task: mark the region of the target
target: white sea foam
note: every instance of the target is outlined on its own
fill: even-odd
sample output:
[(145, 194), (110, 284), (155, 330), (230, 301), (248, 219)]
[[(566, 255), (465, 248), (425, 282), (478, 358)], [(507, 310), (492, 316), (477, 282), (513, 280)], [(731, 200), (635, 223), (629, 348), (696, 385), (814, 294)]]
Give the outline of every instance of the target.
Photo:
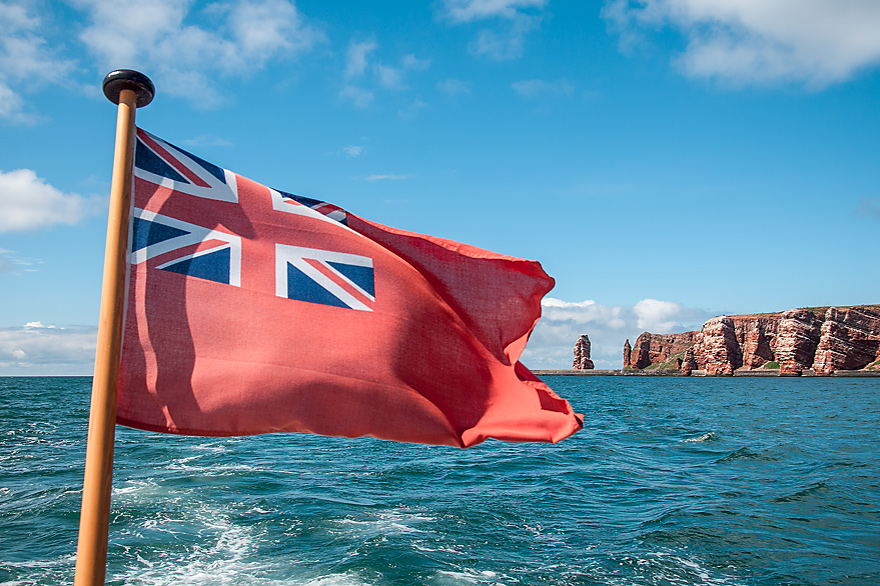
[(359, 534), (367, 536), (381, 535), (385, 536), (418, 533), (425, 533), (427, 532), (412, 525), (424, 522), (433, 522), (436, 518), (413, 513), (406, 513), (399, 511), (386, 511), (378, 513), (376, 518), (367, 520), (347, 518), (337, 520), (337, 524), (349, 527)]
[(716, 434), (713, 432), (708, 432), (699, 436), (682, 440), (686, 443), (694, 443), (711, 441), (717, 438)]
[(115, 497), (120, 497), (123, 495), (132, 495), (148, 493), (151, 494), (158, 490), (158, 486), (155, 482), (146, 480), (126, 480), (121, 482), (122, 486), (114, 486), (112, 490), (112, 495)]
[(465, 568), (460, 571), (439, 571), (435, 576), (433, 582), (442, 586), (453, 586), (465, 584), (482, 584), (494, 586), (500, 586), (511, 582), (499, 576), (496, 572), (487, 570), (481, 571), (475, 569)]
[[(673, 585), (678, 584), (689, 586), (697, 585), (704, 586), (745, 586), (745, 583), (730, 576), (721, 575), (716, 571), (705, 567), (698, 561), (692, 558), (683, 557), (680, 553), (662, 552), (655, 552), (636, 557), (623, 557), (623, 565), (634, 565), (639, 567), (639, 571), (650, 577), (653, 582)], [(631, 576), (622, 581), (613, 580), (608, 583), (614, 584), (632, 584)]]
[[(185, 553), (172, 556), (163, 551), (141, 552), (135, 555), (136, 564), (128, 567), (115, 578), (130, 586), (160, 586), (173, 585), (190, 586), (236, 584), (249, 585), (274, 584), (258, 578), (265, 569), (265, 562), (248, 561), (249, 555), (254, 549), (259, 537), (253, 528), (237, 525), (229, 520), (225, 512), (215, 507), (203, 505), (189, 510), (190, 514), (187, 519), (175, 519), (168, 515), (162, 514), (144, 521), (140, 528), (155, 532), (174, 534), (178, 532), (173, 526), (180, 523), (198, 531), (202, 541), (188, 549)], [(138, 531), (133, 531), (131, 535), (138, 538)]]
[(302, 582), (296, 581), (287, 581), (283, 584), (307, 586), (367, 586), (367, 583), (354, 573), (345, 573), (343, 574), (331, 574), (317, 578)]

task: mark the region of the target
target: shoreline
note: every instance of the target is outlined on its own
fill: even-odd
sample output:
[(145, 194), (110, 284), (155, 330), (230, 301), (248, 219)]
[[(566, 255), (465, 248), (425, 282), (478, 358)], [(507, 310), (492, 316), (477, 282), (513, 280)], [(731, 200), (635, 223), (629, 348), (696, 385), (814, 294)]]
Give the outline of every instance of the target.
[[(669, 370), (621, 369), (609, 370), (595, 369), (591, 370), (559, 369), (539, 369), (530, 371), (537, 376), (644, 376), (681, 377), (687, 375), (682, 375), (680, 370)], [(742, 370), (734, 372), (734, 377), (769, 377), (792, 378), (817, 378), (840, 377), (880, 377), (880, 371), (836, 371), (829, 375), (816, 375), (810, 369), (799, 375), (780, 375), (778, 370), (772, 369), (755, 369), (753, 370)], [(708, 375), (703, 371), (694, 370), (689, 377), (707, 377), (712, 378), (726, 376), (724, 375)]]

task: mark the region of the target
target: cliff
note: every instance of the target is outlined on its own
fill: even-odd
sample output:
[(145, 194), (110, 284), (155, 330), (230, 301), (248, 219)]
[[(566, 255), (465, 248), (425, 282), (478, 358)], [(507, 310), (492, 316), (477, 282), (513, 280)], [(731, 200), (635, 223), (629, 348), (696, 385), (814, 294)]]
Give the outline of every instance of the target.
[[(636, 340), (629, 353), (630, 358), (628, 365), (625, 360), (624, 368), (643, 369), (656, 364), (662, 364), (670, 360), (678, 361), (672, 367), (679, 368), (681, 361), (677, 355), (684, 352), (687, 348), (694, 345), (696, 331), (677, 334), (651, 334), (645, 331)], [(627, 355), (628, 339), (624, 349), (624, 359)]]
[(624, 368), (641, 369), (653, 368), (668, 369), (681, 369), (684, 375), (696, 370), (705, 370), (707, 375), (730, 375), (741, 369), (778, 368), (781, 375), (798, 375), (811, 368), (819, 375), (827, 375), (838, 370), (880, 369), (880, 306), (856, 306), (844, 308), (826, 307), (790, 310), (779, 313), (721, 316), (708, 320), (699, 331), (671, 334), (642, 333), (628, 353), (628, 341), (624, 348)]

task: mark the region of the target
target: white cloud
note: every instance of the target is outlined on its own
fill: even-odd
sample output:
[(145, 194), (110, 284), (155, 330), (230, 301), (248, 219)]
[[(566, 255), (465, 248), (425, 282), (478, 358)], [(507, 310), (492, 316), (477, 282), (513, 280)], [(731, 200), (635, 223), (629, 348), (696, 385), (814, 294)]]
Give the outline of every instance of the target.
[(411, 71), (420, 71), (428, 68), (431, 63), (431, 59), (421, 59), (411, 54), (406, 54), (401, 60), (399, 66), (391, 66), (381, 63), (377, 63), (372, 67), (379, 82), (383, 87), (393, 89), (403, 89), (406, 87), (404, 83), (404, 76)]
[(437, 85), (438, 89), (447, 94), (453, 96), (471, 93), (469, 88), (463, 81), (451, 78), (438, 82)]
[(417, 57), (413, 54), (406, 54), (401, 60), (401, 67), (408, 71), (418, 71), (427, 69), (431, 64), (431, 59), (422, 59)]
[(499, 61), (516, 59), (522, 56), (526, 34), (539, 26), (541, 20), (540, 11), (547, 4), (547, 0), (443, 0), (443, 15), (454, 24), (462, 24), (480, 21), (494, 21), (484, 26), (492, 28), (483, 28), (469, 47), (470, 52), (476, 55)]
[(348, 145), (341, 148), (340, 151), (347, 156), (354, 158), (359, 156), (365, 152), (365, 147), (357, 145)]
[(19, 256), (15, 251), (0, 248), (0, 273), (10, 273), (14, 275), (20, 276), (22, 272), (37, 272), (36, 266), (44, 263), (41, 259), (24, 257)]
[(523, 55), (526, 34), (539, 27), (540, 19), (536, 17), (524, 15), (512, 21), (508, 26), (498, 30), (484, 29), (478, 35), (475, 41), (470, 44), (469, 49), (474, 54), (498, 61), (503, 61), (517, 59)]
[(375, 175), (370, 175), (364, 178), (367, 181), (396, 180), (404, 180), (409, 178), (409, 175), (382, 174), (373, 174)]
[(665, 333), (680, 325), (680, 322), (684, 309), (680, 304), (673, 302), (650, 299), (644, 299), (636, 303), (633, 307), (633, 311), (637, 317), (637, 327), (642, 330), (657, 333)]
[(42, 22), (38, 15), (29, 12), (29, 6), (17, 3), (0, 1), (0, 21), (3, 27), (3, 33), (0, 37), (0, 118), (21, 123), (30, 123), (39, 120), (36, 116), (25, 111), (25, 102), (21, 94), (41, 87), (51, 82), (63, 81), (72, 69), (72, 62), (59, 58), (49, 49), (47, 41), (40, 33)]
[(550, 82), (538, 79), (524, 80), (514, 82), (511, 86), (517, 94), (523, 97), (532, 98), (542, 95), (559, 95), (570, 96), (574, 92), (574, 88), (569, 82), (562, 80), (554, 82)]
[(402, 69), (383, 65), (381, 64), (377, 64), (375, 69), (380, 85), (387, 88), (398, 88), (402, 86)]
[(688, 76), (712, 78), (736, 84), (755, 84), (775, 82), (798, 82), (816, 90), (850, 78), (860, 70), (880, 63), (880, 2), (872, 0), (640, 0), (637, 4), (626, 0), (608, 0), (601, 14), (620, 33), (623, 46), (631, 45), (639, 30), (669, 26), (679, 30), (689, 40), (686, 50), (674, 61)]
[(6, 119), (19, 122), (28, 122), (28, 116), (22, 112), (23, 100), (19, 95), (4, 83), (0, 82), (0, 119)]
[(604, 369), (622, 368), (622, 348), (626, 339), (632, 344), (641, 332), (646, 331), (654, 333), (671, 333), (698, 330), (711, 315), (701, 310), (684, 307), (678, 303), (651, 299), (641, 300), (631, 307), (602, 305), (590, 300), (579, 302), (568, 302), (552, 298), (545, 298), (542, 303), (543, 316), (533, 333), (523, 356), (523, 363), (532, 368), (571, 368), (573, 357), (573, 347), (579, 335), (588, 334), (592, 345), (591, 352), (596, 368)]
[(523, 53), (524, 35), (515, 30), (507, 31), (501, 33), (490, 30), (481, 30), (477, 37), (469, 46), (470, 51), (474, 54), (488, 57), (494, 60), (499, 61), (512, 60), (521, 57)]
[[(309, 49), (324, 38), (322, 34), (304, 23), (294, 4), (286, 0), (237, 0), (229, 3), (208, 5), (199, 15), (193, 13), (193, 2), (184, 0), (72, 0), (73, 4), (87, 13), (89, 22), (79, 37), (95, 56), (102, 71), (120, 67), (131, 67), (145, 72), (165, 91), (197, 101), (201, 104), (216, 102), (219, 89), (213, 79), (217, 76), (245, 76), (272, 60), (291, 57)], [(200, 26), (189, 23), (196, 15), (211, 24)]]
[(373, 92), (364, 89), (356, 86), (348, 85), (340, 93), (340, 97), (346, 100), (350, 100), (356, 108), (361, 109), (367, 108), (372, 103), (374, 96)]
[(14, 253), (12, 251), (0, 248), (0, 273), (7, 273), (15, 271), (15, 265), (10, 254)]
[(97, 337), (97, 327), (77, 327), (61, 328), (53, 326), (44, 326), (39, 320), (17, 328), (0, 328), (0, 374), (90, 374), (93, 368)]
[(406, 107), (400, 110), (398, 114), (402, 118), (407, 119), (411, 119), (417, 116), (419, 112), (428, 106), (428, 104), (417, 97)]
[(406, 89), (405, 77), (409, 72), (427, 69), (431, 63), (431, 59), (421, 59), (412, 54), (406, 54), (400, 60), (399, 65), (391, 65), (371, 58), (378, 48), (376, 41), (366, 41), (364, 42), (352, 42), (349, 46), (346, 57), (345, 77), (349, 80), (353, 78), (359, 78), (362, 85), (376, 84), (382, 88), (396, 90)]
[(231, 142), (225, 139), (216, 136), (201, 135), (188, 139), (182, 141), (185, 145), (194, 147), (209, 146), (232, 146)]
[(533, 8), (538, 9), (542, 8), (547, 4), (547, 0), (444, 0), (444, 6), (447, 17), (456, 22), (469, 22), (489, 18), (498, 18), (515, 19), (523, 14), (523, 9)]
[(86, 198), (76, 194), (66, 194), (48, 184), (33, 171), (28, 169), (21, 169), (5, 173), (0, 170), (0, 208), (3, 212), (0, 216), (0, 232), (30, 230), (56, 224), (75, 224), (86, 216), (99, 210), (102, 202), (101, 197)]
[(345, 72), (346, 76), (353, 77), (361, 75), (366, 71), (368, 64), (368, 57), (377, 47), (376, 41), (366, 41), (358, 43), (352, 42), (348, 48)]

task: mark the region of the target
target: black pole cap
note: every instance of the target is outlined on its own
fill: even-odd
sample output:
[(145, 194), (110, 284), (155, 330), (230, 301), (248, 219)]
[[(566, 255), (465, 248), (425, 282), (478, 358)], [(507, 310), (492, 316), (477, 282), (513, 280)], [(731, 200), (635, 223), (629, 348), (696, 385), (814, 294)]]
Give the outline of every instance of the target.
[(137, 96), (136, 107), (140, 108), (149, 104), (153, 99), (155, 92), (155, 88), (151, 80), (145, 75), (137, 71), (125, 69), (113, 71), (107, 74), (103, 81), (103, 90), (104, 94), (109, 100), (115, 104), (119, 104), (119, 97), (122, 90), (127, 89), (134, 90)]

